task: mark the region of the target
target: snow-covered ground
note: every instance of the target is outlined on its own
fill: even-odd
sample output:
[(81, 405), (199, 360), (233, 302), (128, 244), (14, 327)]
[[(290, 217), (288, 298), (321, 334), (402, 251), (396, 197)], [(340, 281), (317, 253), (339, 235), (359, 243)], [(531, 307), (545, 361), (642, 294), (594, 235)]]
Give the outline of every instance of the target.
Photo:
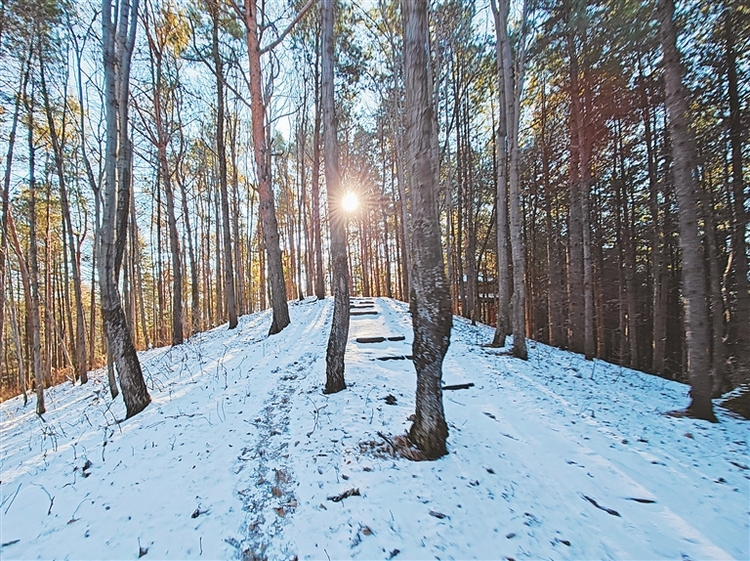
[[(474, 383), (472, 388), (443, 392), (449, 428), (449, 455), (432, 463), (394, 458), (378, 431), (390, 438), (406, 432), (414, 406), (415, 372), (409, 359), (378, 360), (410, 354), (411, 325), (406, 304), (375, 298), (371, 314), (352, 317), (346, 360), (347, 390), (323, 396), (326, 344), (332, 312), (332, 299), (320, 302), (309, 300), (291, 305), (292, 324), (278, 335), (267, 337), (270, 312), (243, 317), (236, 331), (220, 328), (194, 337), (180, 347), (151, 350), (140, 355), (153, 403), (142, 413), (124, 422), (123, 400), (110, 401), (104, 373), (95, 373), (87, 387), (59, 386), (48, 391), (45, 421), (35, 417), (33, 396), (25, 409), (18, 397), (0, 405), (0, 524), (1, 558), (146, 559), (303, 559), (546, 558), (557, 559), (750, 559), (748, 424), (719, 411), (720, 425), (664, 415), (686, 405), (686, 386), (532, 343), (527, 363), (482, 345), (491, 340), (492, 329), (456, 319), (444, 368), (444, 384)], [(405, 340), (359, 343), (356, 338), (405, 336)]]

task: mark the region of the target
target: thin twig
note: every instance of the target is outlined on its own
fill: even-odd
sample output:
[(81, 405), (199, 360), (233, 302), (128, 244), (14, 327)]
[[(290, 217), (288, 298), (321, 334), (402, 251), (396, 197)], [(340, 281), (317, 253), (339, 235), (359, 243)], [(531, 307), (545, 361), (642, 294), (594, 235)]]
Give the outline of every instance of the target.
[(50, 505), (48, 510), (47, 515), (50, 515), (53, 505), (54, 501), (54, 497), (52, 497), (45, 487), (39, 484), (33, 483), (31, 484), (42, 489), (47, 495), (50, 500)]
[(22, 483), (19, 483), (19, 485), (8, 506), (5, 511), (5, 514), (7, 514), (15, 499), (22, 485)]

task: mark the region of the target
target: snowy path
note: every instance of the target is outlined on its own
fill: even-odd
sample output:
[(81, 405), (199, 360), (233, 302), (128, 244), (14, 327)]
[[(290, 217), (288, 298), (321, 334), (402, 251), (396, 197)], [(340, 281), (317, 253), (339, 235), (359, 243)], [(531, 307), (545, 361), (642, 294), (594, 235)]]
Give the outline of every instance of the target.
[[(685, 406), (684, 386), (533, 343), (526, 363), (484, 346), (493, 331), (456, 319), (444, 370), (445, 384), (474, 382), (470, 389), (443, 392), (449, 429), (449, 455), (432, 463), (394, 459), (378, 433), (405, 434), (414, 405), (415, 372), (411, 363), (411, 321), (405, 304), (386, 299), (354, 299), (356, 311), (375, 312), (351, 317), (345, 392), (324, 396), (326, 346), (333, 300), (292, 303), (292, 324), (281, 333), (267, 338), (270, 312), (243, 317), (237, 330), (215, 329), (173, 349), (157, 349), (140, 354), (154, 403), (136, 417), (121, 423), (125, 406), (108, 398), (103, 372), (96, 374), (88, 387), (61, 386), (48, 392), (49, 412), (42, 423), (17, 398), (0, 405), (0, 557), (5, 558), (157, 559), (290, 558), (338, 559), (525, 558), (582, 559), (750, 558), (748, 424), (723, 414), (719, 425), (665, 416), (664, 412)], [(354, 489), (360, 492), (337, 502), (331, 499)]]
[[(591, 363), (539, 344), (531, 350), (531, 360), (525, 364), (479, 345), (491, 339), (492, 330), (456, 320), (453, 339), (444, 367), (445, 384), (475, 382), (473, 389), (443, 393), (450, 429), (449, 456), (437, 462), (419, 464), (362, 454), (356, 438), (378, 442), (377, 430), (397, 435), (409, 428), (405, 418), (412, 412), (415, 377), (410, 361), (377, 359), (410, 354), (411, 326), (406, 305), (377, 299), (377, 316), (352, 317), (347, 363), (348, 397), (326, 399), (331, 419), (345, 419), (347, 428), (323, 423), (332, 436), (310, 443), (310, 451), (326, 447), (326, 456), (306, 460), (305, 468), (318, 467), (300, 494), (302, 507), (296, 521), (300, 557), (387, 557), (397, 548), (402, 558), (524, 557), (645, 559), (660, 558), (748, 558), (748, 473), (730, 462), (746, 455), (746, 433), (741, 425), (733, 430), (661, 415), (685, 402), (679, 385), (600, 363), (593, 381), (573, 370), (577, 368), (590, 377)], [(363, 494), (334, 505), (325, 498), (352, 487)], [(405, 342), (355, 343), (355, 338), (407, 335)], [(653, 392), (647, 397), (617, 393), (633, 387)], [(390, 407), (383, 400), (389, 393), (398, 400)], [(592, 419), (591, 408), (604, 413)]]

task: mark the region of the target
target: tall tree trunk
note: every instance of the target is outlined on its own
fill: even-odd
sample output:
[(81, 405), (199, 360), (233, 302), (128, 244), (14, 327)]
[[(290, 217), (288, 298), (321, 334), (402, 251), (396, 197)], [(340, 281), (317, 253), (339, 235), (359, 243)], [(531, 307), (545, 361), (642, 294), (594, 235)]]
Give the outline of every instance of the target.
[(666, 293), (668, 278), (665, 270), (664, 239), (659, 199), (659, 184), (657, 175), (656, 152), (656, 144), (653, 133), (649, 98), (644, 79), (641, 79), (642, 84), (644, 139), (646, 146), (648, 165), (649, 189), (649, 204), (651, 215), (652, 232), (651, 239), (651, 274), (652, 280), (651, 303), (652, 314), (651, 327), (651, 372), (659, 375), (663, 375), (666, 349), (667, 322)]
[(223, 241), (224, 289), (229, 325), (229, 329), (234, 329), (238, 322), (237, 316), (235, 287), (232, 252), (231, 227), (229, 212), (229, 203), (224, 125), (225, 117), (224, 85), (223, 62), (219, 50), (219, 39), (218, 32), (220, 9), (219, 0), (209, 0), (208, 5), (212, 20), (212, 54), (216, 76), (217, 96), (217, 110), (216, 137), (217, 155), (219, 167), (219, 189), (220, 193)]
[(402, 297), (403, 301), (409, 301), (411, 294), (412, 252), (412, 223), (409, 217), (409, 212), (404, 169), (404, 153), (403, 112), (397, 106), (395, 114), (396, 129), (394, 133), (394, 140), (396, 169), (399, 201), (397, 212), (401, 227), (400, 235), (401, 257), (399, 261), (402, 273)]
[[(595, 318), (593, 266), (591, 231), (591, 215), (590, 206), (591, 186), (593, 182), (591, 165), (592, 145), (592, 140), (587, 122), (590, 113), (589, 100), (590, 96), (586, 71), (584, 69), (584, 81), (585, 87), (583, 107), (578, 111), (578, 129), (580, 156), (580, 171), (581, 175), (580, 194), (582, 225), (582, 254), (583, 276), (584, 320), (584, 354), (587, 359), (592, 360), (596, 353), (596, 341), (594, 327)], [(573, 103), (578, 103), (575, 99)]]
[(231, 226), (232, 236), (234, 240), (233, 255), (236, 272), (234, 276), (235, 285), (236, 313), (239, 315), (246, 313), (245, 294), (245, 274), (242, 256), (242, 239), (240, 233), (240, 212), (239, 175), (237, 149), (239, 143), (238, 132), (239, 116), (236, 111), (231, 121), (230, 133), (230, 152), (232, 171), (231, 187), (233, 212), (231, 214)]
[(499, 7), (492, 2), (497, 39), (500, 44), (502, 63), (497, 70), (502, 73), (502, 86), (504, 90), (505, 110), (508, 138), (508, 181), (509, 225), (513, 271), (513, 287), (510, 315), (513, 338), (513, 355), (524, 360), (527, 358), (526, 335), (526, 296), (525, 261), (523, 235), (523, 220), (521, 210), (519, 127), (520, 119), (520, 101), (523, 88), (525, 64), (525, 42), (526, 20), (528, 16), (528, 4), (524, 0), (522, 28), (518, 50), (515, 61), (512, 53), (507, 25), (509, 6), (508, 0), (500, 0)]
[(542, 150), (542, 170), (545, 204), (545, 224), (547, 232), (546, 241), (547, 265), (548, 270), (547, 295), (548, 343), (553, 346), (564, 346), (565, 342), (562, 317), (563, 305), (561, 296), (562, 284), (560, 270), (561, 265), (559, 252), (560, 246), (557, 225), (553, 223), (553, 200), (554, 196), (551, 177), (549, 148), (547, 136), (547, 125), (548, 113), (546, 84), (542, 84), (541, 105), (540, 139)]
[[(36, 384), (37, 402), (36, 411), (39, 416), (46, 411), (44, 401), (43, 390), (44, 382), (41, 343), (39, 280), (38, 253), (36, 227), (36, 193), (35, 160), (36, 150), (34, 140), (35, 121), (34, 120), (35, 103), (32, 86), (32, 92), (30, 96), (24, 92), (24, 99), (28, 115), (28, 158), (29, 182), (28, 186), (29, 194), (29, 257), (28, 272), (30, 293), (27, 293), (27, 309), (29, 321), (33, 372)], [(20, 251), (18, 255), (19, 261), (24, 258)]]
[(713, 377), (713, 388), (712, 395), (719, 395), (724, 392), (731, 389), (731, 384), (727, 384), (725, 378), (725, 367), (727, 356), (724, 340), (724, 305), (721, 287), (721, 279), (716, 228), (712, 198), (707, 190), (702, 185), (698, 192), (699, 198), (703, 212), (703, 219), (705, 227), (705, 245), (707, 249), (708, 294), (710, 305), (711, 357), (711, 369)]
[[(27, 317), (31, 320), (32, 339), (34, 330), (34, 307), (33, 289), (30, 274), (24, 253), (21, 248), (12, 216), (9, 210), (7, 217), (7, 225), (11, 242), (12, 242), (18, 259), (22, 282), (23, 283)], [(37, 400), (36, 411), (38, 415), (42, 415), (46, 410), (44, 402), (43, 385), (41, 370), (41, 358), (40, 354), (35, 352), (32, 365), (36, 388)], [(38, 306), (36, 312), (36, 329), (37, 335), (36, 339), (38, 340)], [(19, 355), (19, 368), (22, 368), (23, 360)], [(36, 355), (39, 354), (38, 361)]]
[(142, 265), (140, 257), (139, 249), (141, 245), (136, 213), (135, 200), (131, 196), (131, 206), (130, 210), (131, 222), (131, 229), (134, 248), (133, 266), (134, 286), (133, 292), (138, 304), (138, 308), (142, 334), (146, 348), (151, 348), (151, 343), (149, 333), (147, 327), (147, 319), (145, 311), (145, 303), (143, 295), (143, 280)]
[(27, 404), (28, 397), (27, 394), (27, 388), (21, 337), (17, 316), (16, 307), (13, 294), (14, 290), (11, 281), (8, 292), (9, 296), (10, 318), (10, 325), (16, 353), (16, 358), (18, 366), (18, 381), (20, 390), (23, 397), (24, 408)]
[(732, 351), (736, 357), (737, 367), (734, 384), (750, 382), (750, 291), (748, 285), (748, 263), (746, 237), (748, 217), (745, 209), (747, 197), (743, 172), (743, 160), (742, 151), (743, 133), (742, 116), (740, 108), (737, 63), (737, 55), (734, 42), (734, 18), (739, 16), (739, 6), (743, 3), (738, 3), (735, 8), (731, 3), (726, 14), (726, 59), (728, 75), (728, 92), (729, 96), (732, 179), (733, 209), (734, 221), (732, 231), (732, 261), (734, 265), (734, 278), (736, 290), (736, 310), (730, 321), (735, 332), (732, 343)]
[(271, 180), (270, 165), (266, 133), (266, 108), (262, 95), (261, 53), (259, 44), (257, 0), (245, 0), (245, 19), (247, 44), (250, 72), (251, 111), (254, 153), (256, 165), (258, 182), (260, 214), (268, 261), (268, 272), (270, 279), (273, 313), (273, 320), (268, 334), (275, 334), (284, 329), (290, 322), (279, 237), (279, 232)]
[[(124, 232), (118, 228), (116, 237), (116, 213), (123, 197), (129, 200), (129, 175), (131, 151), (127, 131), (130, 63), (134, 46), (137, 24), (138, 0), (133, 0), (132, 11), (129, 0), (122, 0), (114, 6), (114, 11), (119, 19), (117, 33), (113, 19), (113, 7), (111, 0), (102, 0), (102, 34), (105, 75), (105, 102), (106, 128), (105, 179), (103, 194), (102, 220), (98, 230), (99, 279), (105, 330), (117, 368), (128, 418), (143, 410), (151, 401), (143, 377), (140, 365), (122, 307), (117, 282), (119, 264), (117, 256), (117, 248), (124, 245)], [(117, 167), (125, 171), (118, 176)]]
[[(164, 47), (151, 32), (149, 18), (145, 17), (144, 22), (151, 58), (153, 94), (153, 125), (155, 129), (152, 133), (147, 125), (148, 134), (157, 151), (157, 161), (163, 181), (167, 208), (167, 220), (172, 261), (172, 345), (180, 345), (184, 340), (182, 295), (183, 289), (182, 254), (176, 218), (176, 209), (173, 182), (173, 174), (170, 168), (167, 150), (170, 141), (168, 127), (168, 112), (167, 107), (176, 100), (168, 98), (169, 92), (163, 76), (164, 62), (163, 64)], [(134, 287), (137, 282), (134, 265), (132, 277)], [(133, 222), (132, 236), (134, 239), (137, 225)], [(138, 255), (133, 255), (133, 262), (138, 261)], [(134, 250), (137, 251), (137, 245), (133, 244)]]
[(223, 287), (225, 283), (221, 280), (225, 278), (225, 270), (223, 267), (222, 253), (220, 249), (222, 245), (221, 224), (219, 196), (216, 191), (212, 191), (214, 196), (214, 219), (215, 263), (215, 272), (216, 276), (215, 285), (215, 304), (212, 317), (211, 326), (214, 326), (223, 321), (225, 310), (225, 304)]
[(439, 184), (437, 172), (437, 155), (434, 150), (434, 110), (430, 82), (430, 62), (427, 48), (429, 44), (428, 23), (428, 6), (426, 0), (402, 0), (401, 5), (404, 21), (404, 73), (406, 128), (408, 137), (413, 229), (421, 234), (412, 239), (413, 265), (411, 309), (414, 329), (413, 355), (417, 376), (416, 409), (414, 422), (410, 430), (410, 437), (429, 460), (445, 455), (448, 431), (442, 403), (442, 362), (449, 346), (452, 321), (450, 298), (442, 254), (437, 198)]
[(696, 154), (694, 134), (691, 128), (691, 120), (683, 78), (684, 73), (676, 44), (677, 34), (675, 29), (673, 0), (659, 0), (658, 9), (665, 78), (666, 106), (669, 117), (669, 130), (672, 142), (673, 172), (675, 183), (675, 193), (679, 210), (679, 239), (682, 256), (682, 286), (687, 353), (687, 373), (691, 386), (691, 402), (688, 407), (688, 413), (698, 418), (716, 421), (711, 400), (710, 345), (709, 323), (705, 282), (706, 278), (697, 212), (698, 202), (696, 194), (699, 187), (695, 180), (692, 167), (696, 161)]
[(579, 71), (577, 49), (575, 42), (576, 38), (573, 9), (568, 0), (564, 4), (568, 29), (567, 36), (567, 46), (570, 68), (570, 88), (571, 110), (569, 127), (570, 131), (570, 169), (569, 176), (570, 202), (568, 232), (569, 249), (568, 264), (568, 318), (568, 334), (569, 348), (575, 353), (585, 353), (585, 324), (583, 242), (584, 218), (582, 214), (580, 170), (580, 142), (579, 129), (582, 117), (580, 103)]
[[(26, 90), (30, 72), (31, 54), (30, 52), (25, 65), (25, 70), (21, 77), (19, 89), (16, 93), (10, 131), (8, 139), (8, 149), (6, 157), (2, 191), (2, 213), (0, 217), (0, 325), (0, 379), (2, 379), (3, 366), (6, 362), (2, 360), (4, 342), (5, 308), (5, 297), (6, 293), (5, 284), (7, 276), (8, 229), (9, 215), (9, 192), (12, 175), (12, 167), (16, 136), (21, 106), (22, 94)], [(19, 361), (19, 368), (22, 368), (22, 361)]]
[[(496, 327), (492, 345), (498, 347), (504, 347), (506, 336), (511, 333), (510, 309), (509, 310), (512, 281), (510, 277), (510, 267), (508, 257), (508, 195), (507, 172), (508, 166), (507, 143), (508, 138), (507, 122), (507, 109), (504, 58), (502, 42), (498, 40), (496, 44), (496, 54), (498, 85), (498, 123), (496, 135), (496, 148), (497, 170), (496, 180), (497, 244), (498, 300), (497, 308)], [(491, 3), (496, 29), (497, 31), (502, 22), (495, 0)]]
[(200, 291), (199, 274), (192, 237), (192, 224), (188, 207), (186, 191), (184, 181), (178, 179), (178, 184), (181, 195), (181, 202), (183, 218), (185, 223), (186, 235), (191, 283), (191, 333), (198, 333), (201, 329)]
[(333, 274), (334, 310), (331, 330), (328, 342), (326, 358), (326, 382), (325, 393), (334, 393), (345, 389), (345, 350), (348, 338), (349, 326), (349, 274), (347, 258), (347, 250), (346, 215), (340, 203), (343, 195), (339, 162), (339, 150), (337, 138), (337, 121), (335, 113), (334, 84), (334, 0), (322, 0), (322, 56), (321, 95), (324, 131), (325, 171), (328, 200), (331, 255)]
[[(320, 179), (320, 136), (321, 118), (319, 56), (320, 49), (316, 48), (315, 72), (315, 114), (314, 119), (312, 173), (311, 182), (313, 240), (315, 260), (315, 294), (318, 299), (325, 299), (325, 277), (323, 272), (322, 241), (321, 237), (322, 225), (320, 217), (319, 183)], [(320, 33), (316, 31), (316, 47), (319, 40)]]
[(75, 364), (77, 375), (82, 384), (87, 383), (87, 364), (82, 286), (79, 256), (77, 250), (78, 246), (73, 231), (67, 189), (67, 182), (64, 167), (64, 156), (54, 120), (48, 94), (45, 76), (45, 65), (42, 59), (42, 50), (40, 47), (40, 64), (41, 84), (48, 127), (52, 144), (60, 192), (60, 200), (64, 223), (64, 228), (67, 232), (73, 278), (76, 316), (75, 337)]

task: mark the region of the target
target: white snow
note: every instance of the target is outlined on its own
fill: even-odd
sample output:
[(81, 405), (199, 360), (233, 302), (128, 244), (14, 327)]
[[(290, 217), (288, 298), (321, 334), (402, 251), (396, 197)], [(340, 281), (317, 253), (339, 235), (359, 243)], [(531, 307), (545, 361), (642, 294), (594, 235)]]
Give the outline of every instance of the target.
[[(110, 400), (104, 372), (95, 372), (87, 386), (64, 385), (48, 390), (44, 422), (35, 416), (33, 396), (25, 408), (18, 397), (0, 405), (0, 558), (64, 559), (212, 559), (240, 558), (299, 559), (468, 559), (750, 559), (748, 423), (719, 410), (720, 424), (666, 416), (687, 403), (686, 386), (531, 342), (527, 363), (507, 356), (507, 350), (486, 348), (493, 330), (456, 318), (443, 372), (445, 384), (475, 383), (471, 388), (444, 392), (449, 454), (436, 462), (415, 462), (393, 457), (378, 431), (391, 438), (407, 431), (414, 408), (415, 374), (411, 361), (376, 359), (411, 354), (411, 321), (405, 303), (373, 298), (375, 315), (352, 316), (346, 359), (346, 391), (324, 396), (325, 354), (333, 300), (296, 302), (290, 308), (292, 324), (279, 334), (268, 337), (269, 311), (244, 317), (235, 331), (222, 327), (194, 337), (179, 347), (152, 350), (139, 355), (154, 403), (136, 417), (125, 421), (122, 399)], [(406, 340), (358, 344), (357, 337), (404, 335)], [(335, 502), (328, 498), (356, 489), (360, 493)]]

